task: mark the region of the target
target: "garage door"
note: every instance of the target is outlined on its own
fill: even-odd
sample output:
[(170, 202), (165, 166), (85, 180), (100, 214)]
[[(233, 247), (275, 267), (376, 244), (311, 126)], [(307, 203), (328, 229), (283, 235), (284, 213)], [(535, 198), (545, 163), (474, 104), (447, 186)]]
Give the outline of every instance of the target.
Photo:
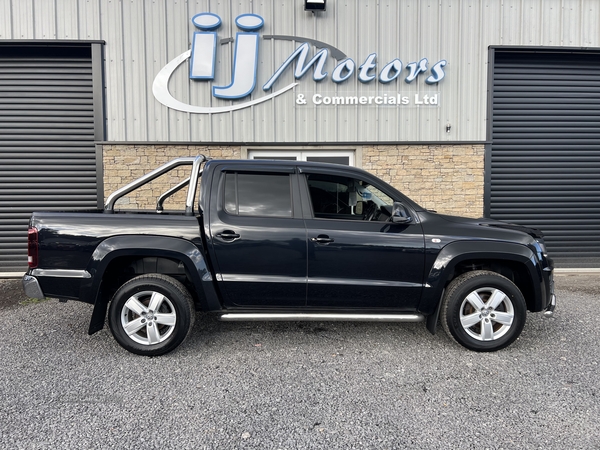
[(600, 54), (590, 52), (572, 52), (566, 53), (494, 49), (493, 54), (492, 118), (490, 184), (486, 197), (487, 214), (493, 218), (522, 224), (542, 229), (547, 237), (549, 251), (559, 267), (600, 267)]
[(99, 200), (95, 140), (103, 140), (101, 80), (101, 43), (65, 44), (41, 44), (36, 42), (29, 44), (0, 43), (0, 273), (23, 273), (27, 267), (26, 245), (28, 221), (33, 210), (72, 210), (97, 208)]

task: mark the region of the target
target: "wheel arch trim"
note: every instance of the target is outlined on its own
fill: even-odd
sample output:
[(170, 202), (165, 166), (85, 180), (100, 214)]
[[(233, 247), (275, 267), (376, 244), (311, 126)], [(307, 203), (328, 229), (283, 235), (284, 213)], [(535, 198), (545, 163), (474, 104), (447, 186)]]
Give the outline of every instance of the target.
[[(535, 310), (542, 308), (543, 302), (542, 295), (543, 276), (540, 265), (534, 252), (526, 246), (509, 242), (461, 241), (449, 244), (440, 251), (428, 274), (426, 275), (423, 293), (419, 307), (420, 312), (437, 318), (442, 301), (442, 297), (446, 283), (455, 268), (459, 263), (470, 260), (483, 260), (514, 263), (520, 264), (525, 267), (530, 278), (535, 297), (532, 301)], [(427, 320), (427, 329), (434, 334), (436, 326), (433, 320)]]
[(120, 257), (161, 257), (178, 260), (182, 262), (190, 275), (192, 283), (197, 292), (201, 308), (205, 310), (213, 310), (221, 308), (211, 272), (201, 249), (192, 242), (179, 238), (144, 235), (135, 235), (131, 236), (117, 236), (109, 238), (100, 243), (94, 252), (86, 269), (92, 276), (81, 285), (80, 298), (93, 297), (94, 308), (88, 333), (93, 334), (103, 328), (109, 300), (104, 300), (99, 296), (104, 275), (111, 262)]

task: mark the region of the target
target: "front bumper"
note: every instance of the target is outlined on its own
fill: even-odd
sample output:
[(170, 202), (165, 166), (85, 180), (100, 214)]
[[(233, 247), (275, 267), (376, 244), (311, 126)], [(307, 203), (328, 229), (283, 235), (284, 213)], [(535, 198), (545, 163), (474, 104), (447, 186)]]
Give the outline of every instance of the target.
[(46, 297), (43, 292), (38, 281), (35, 277), (28, 275), (24, 275), (22, 280), (23, 286), (25, 293), (29, 298), (42, 299)]

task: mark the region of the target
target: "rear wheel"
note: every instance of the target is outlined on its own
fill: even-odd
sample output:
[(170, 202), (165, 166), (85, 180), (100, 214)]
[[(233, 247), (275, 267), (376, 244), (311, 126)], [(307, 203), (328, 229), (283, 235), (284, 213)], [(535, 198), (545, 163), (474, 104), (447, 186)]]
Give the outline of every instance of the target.
[(500, 274), (488, 271), (475, 271), (461, 275), (451, 282), (447, 289), (443, 300), (441, 321), (444, 329), (448, 335), (460, 344), (469, 349), (484, 352), (495, 351), (506, 347), (516, 340), (523, 329), (526, 319), (526, 304), (522, 294), (516, 285)]
[(129, 351), (140, 355), (157, 356), (170, 352), (180, 345), (190, 332), (194, 322), (194, 305), (190, 294), (182, 284), (173, 278), (159, 274), (149, 274), (137, 277), (125, 283), (114, 295), (109, 310), (109, 325), (113, 335), (119, 344)]

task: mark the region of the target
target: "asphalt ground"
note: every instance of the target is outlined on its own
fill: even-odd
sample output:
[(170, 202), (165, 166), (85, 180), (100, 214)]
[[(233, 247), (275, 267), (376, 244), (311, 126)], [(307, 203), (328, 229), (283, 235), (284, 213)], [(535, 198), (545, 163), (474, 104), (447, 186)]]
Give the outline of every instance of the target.
[(432, 337), (421, 324), (330, 323), (223, 323), (199, 314), (192, 336), (175, 352), (155, 359), (133, 355), (118, 346), (107, 329), (89, 337), (86, 333), (92, 306), (75, 302), (25, 302), (18, 280), (0, 280), (0, 447), (12, 449), (64, 448), (323, 449), (600, 449), (600, 317), (596, 312), (600, 291), (597, 274), (556, 276), (558, 304), (554, 319), (530, 313), (522, 337), (509, 348), (492, 354), (473, 353), (455, 345), (441, 330)]

